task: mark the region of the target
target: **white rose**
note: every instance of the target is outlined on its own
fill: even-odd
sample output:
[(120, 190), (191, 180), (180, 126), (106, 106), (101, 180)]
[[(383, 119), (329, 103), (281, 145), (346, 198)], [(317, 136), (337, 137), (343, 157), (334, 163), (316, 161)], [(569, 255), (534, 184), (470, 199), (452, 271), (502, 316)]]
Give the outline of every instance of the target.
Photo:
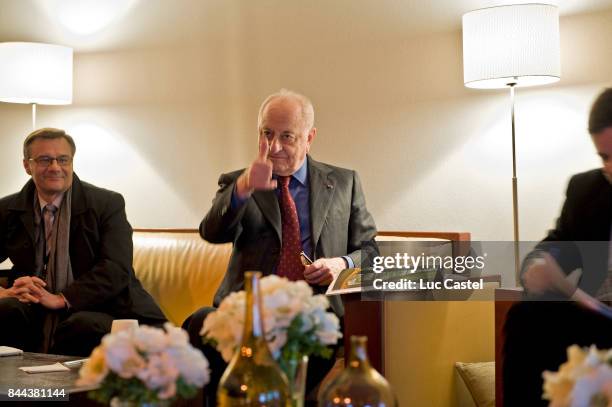
[[(287, 278), (271, 275), (261, 279), (262, 309), (262, 317), (266, 337), (273, 355), (278, 356), (281, 349), (287, 342), (287, 330), (291, 323), (298, 317), (302, 319), (302, 333), (315, 329), (315, 338), (310, 339), (318, 340), (322, 345), (335, 344), (341, 335), (339, 331), (339, 321), (335, 315), (326, 311), (330, 303), (324, 295), (313, 296), (312, 288), (304, 281), (291, 282)], [(224, 360), (229, 361), (240, 343), (244, 325), (244, 314), (246, 295), (244, 291), (229, 294), (222, 302), (218, 309), (207, 317), (204, 323), (200, 334), (215, 340), (217, 344), (217, 350), (221, 353)]]
[(166, 332), (167, 339), (167, 343), (169, 347), (180, 346), (185, 346), (189, 344), (189, 338), (187, 332), (181, 328), (175, 326), (169, 322), (164, 323), (164, 328)]
[(207, 337), (214, 339), (217, 343), (217, 350), (221, 353), (224, 360), (229, 361), (233, 355), (234, 351), (239, 344), (241, 340), (243, 325), (243, 321), (239, 320), (236, 318), (229, 318), (220, 309), (208, 315), (204, 322), (201, 334)]
[(302, 310), (303, 304), (299, 298), (290, 296), (289, 293), (282, 291), (275, 291), (264, 297), (263, 305), (264, 307), (264, 314), (267, 324), (269, 319), (273, 319), (274, 327), (281, 326), (285, 328), (289, 326), (294, 317)]
[(315, 295), (309, 299), (308, 304), (314, 308), (318, 308), (323, 310), (327, 310), (329, 307), (329, 301), (327, 297), (323, 295)]
[(148, 362), (144, 368), (138, 371), (137, 376), (149, 389), (159, 391), (158, 397), (166, 399), (174, 396), (175, 385), (179, 375), (179, 370), (175, 367), (174, 362), (166, 352), (149, 355)]
[(202, 353), (189, 345), (182, 347), (169, 348), (167, 352), (170, 358), (172, 358), (174, 365), (178, 370), (180, 376), (184, 379), (187, 384), (198, 387), (201, 387), (209, 382), (209, 366), (208, 362)]
[(317, 325), (316, 331), (315, 332), (321, 343), (325, 345), (329, 345), (337, 343), (338, 339), (342, 337), (342, 335), (339, 331), (339, 321), (338, 317), (334, 314), (329, 312), (324, 312), (319, 315), (319, 319)]
[(280, 277), (276, 275), (269, 275), (264, 277), (260, 280), (260, 284), (261, 292), (265, 295), (271, 292), (279, 290), (283, 290), (289, 284), (289, 280), (284, 277)]
[(612, 367), (606, 364), (601, 364), (589, 373), (577, 379), (572, 394), (572, 400), (571, 407), (578, 407), (589, 406), (594, 395), (604, 392), (605, 387), (610, 385), (612, 382)]
[(129, 332), (123, 331), (116, 334), (108, 335), (103, 338), (103, 347), (106, 361), (109, 368), (123, 378), (131, 378), (145, 365), (145, 361), (136, 350), (132, 343)]
[(574, 384), (574, 380), (552, 372), (546, 371), (543, 372), (544, 384), (543, 386), (544, 392), (543, 398), (551, 401), (550, 406), (569, 406), (571, 399), (571, 395)]
[(103, 381), (108, 372), (108, 368), (106, 364), (104, 350), (102, 346), (98, 346), (93, 350), (91, 355), (89, 358), (81, 368), (79, 372), (79, 378), (76, 383), (79, 386), (88, 386), (97, 385)]
[(146, 326), (140, 326), (132, 332), (134, 344), (139, 351), (150, 353), (155, 353), (160, 352), (168, 346), (168, 339), (165, 333), (162, 329)]

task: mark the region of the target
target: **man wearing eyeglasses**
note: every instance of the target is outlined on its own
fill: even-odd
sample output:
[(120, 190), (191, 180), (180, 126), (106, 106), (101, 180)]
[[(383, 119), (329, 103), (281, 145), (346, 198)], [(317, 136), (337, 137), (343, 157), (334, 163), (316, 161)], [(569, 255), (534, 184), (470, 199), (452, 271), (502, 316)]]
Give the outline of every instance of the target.
[(132, 266), (132, 230), (126, 217), (124, 200), (121, 195), (83, 182), (74, 174), (72, 165), (76, 147), (72, 138), (61, 129), (43, 128), (30, 134), (23, 143), (24, 169), (31, 178), (21, 191), (0, 200), (0, 263), (8, 257), (14, 265), (9, 276), (9, 288), (0, 288), (0, 345), (14, 346), (25, 350), (87, 356), (111, 327), (113, 319), (124, 318), (138, 319), (142, 323), (158, 325), (165, 321), (163, 314), (135, 276)]
[[(604, 303), (612, 306), (612, 88), (607, 88), (595, 99), (589, 114), (588, 129), (596, 151), (602, 161), (602, 167), (574, 175), (569, 181), (565, 202), (555, 226), (527, 257), (522, 265), (521, 276), (527, 299), (536, 300), (517, 303), (510, 309), (504, 327), (503, 394), (503, 406), (548, 406), (550, 401), (542, 399), (544, 370), (558, 371), (568, 357), (566, 350), (571, 345), (607, 349), (612, 347), (612, 321), (609, 308)], [(578, 406), (597, 405), (584, 398), (590, 391), (577, 392), (575, 386), (573, 394), (566, 396), (568, 405)], [(548, 396), (563, 394), (565, 383), (546, 386)], [(598, 389), (597, 378), (583, 382), (585, 389)], [(570, 274), (581, 276), (577, 280), (569, 278)], [(568, 372), (574, 369), (566, 366)], [(574, 361), (575, 366), (582, 364)]]

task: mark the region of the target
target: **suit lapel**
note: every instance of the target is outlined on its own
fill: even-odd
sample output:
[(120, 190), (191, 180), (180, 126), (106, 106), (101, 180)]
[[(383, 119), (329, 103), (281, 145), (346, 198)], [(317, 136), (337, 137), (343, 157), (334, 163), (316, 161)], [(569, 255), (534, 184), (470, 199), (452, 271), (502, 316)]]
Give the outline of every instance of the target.
[(71, 189), (72, 189), (71, 206), (71, 219), (70, 224), (71, 240), (72, 242), (72, 233), (80, 222), (81, 217), (79, 216), (87, 210), (87, 201), (85, 196), (82, 190), (81, 180), (74, 173)]
[(331, 171), (330, 169), (313, 160), (308, 155), (308, 164), (310, 188), (310, 208), (312, 228), (312, 243), (313, 251), (318, 245), (318, 243), (327, 214), (331, 205), (335, 187), (335, 184), (330, 177)]
[(30, 179), (21, 190), (14, 203), (9, 209), (18, 212), (20, 212), (19, 217), (30, 239), (32, 247), (34, 247), (35, 237), (33, 208), (35, 188), (33, 181)]
[(602, 173), (601, 188), (598, 188), (598, 196), (592, 200), (597, 203), (597, 208), (595, 212), (599, 215), (594, 218), (597, 218), (592, 226), (593, 230), (598, 230), (597, 237), (600, 240), (604, 241), (610, 239), (610, 228), (612, 224), (612, 185), (606, 180)]
[(281, 216), (280, 209), (277, 197), (274, 191), (255, 191), (253, 194), (253, 198), (256, 202), (265, 217), (273, 227), (277, 234), (279, 240), (282, 244), (282, 235)]
[(21, 213), (20, 218), (27, 233), (30, 239), (33, 248), (35, 243), (34, 225), (33, 210), (29, 210)]

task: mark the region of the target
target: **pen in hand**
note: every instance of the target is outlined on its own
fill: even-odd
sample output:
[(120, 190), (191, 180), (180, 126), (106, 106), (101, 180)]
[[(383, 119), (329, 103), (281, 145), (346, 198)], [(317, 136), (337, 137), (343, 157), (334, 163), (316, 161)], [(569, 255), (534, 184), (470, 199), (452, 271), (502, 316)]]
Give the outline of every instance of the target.
[(304, 251), (303, 250), (300, 254), (300, 258), (303, 265), (306, 266), (313, 264), (313, 261), (306, 255)]

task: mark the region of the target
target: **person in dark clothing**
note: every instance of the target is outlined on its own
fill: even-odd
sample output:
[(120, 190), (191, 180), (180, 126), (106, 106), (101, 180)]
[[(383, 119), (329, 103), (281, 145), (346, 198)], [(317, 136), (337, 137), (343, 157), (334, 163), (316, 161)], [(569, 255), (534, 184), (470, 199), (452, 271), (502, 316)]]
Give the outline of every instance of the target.
[(0, 199), (0, 263), (8, 258), (14, 264), (9, 273), (9, 286), (0, 290), (0, 345), (14, 346), (29, 351), (49, 352), (59, 354), (87, 356), (106, 333), (110, 332), (113, 319), (130, 318), (149, 325), (162, 325), (166, 319), (154, 300), (144, 289), (134, 273), (132, 266), (132, 229), (126, 218), (124, 198), (119, 194), (81, 181), (73, 171), (72, 165), (76, 147), (72, 138), (61, 129), (45, 128), (32, 132), (23, 143), (23, 166), (31, 178), (19, 192)]

